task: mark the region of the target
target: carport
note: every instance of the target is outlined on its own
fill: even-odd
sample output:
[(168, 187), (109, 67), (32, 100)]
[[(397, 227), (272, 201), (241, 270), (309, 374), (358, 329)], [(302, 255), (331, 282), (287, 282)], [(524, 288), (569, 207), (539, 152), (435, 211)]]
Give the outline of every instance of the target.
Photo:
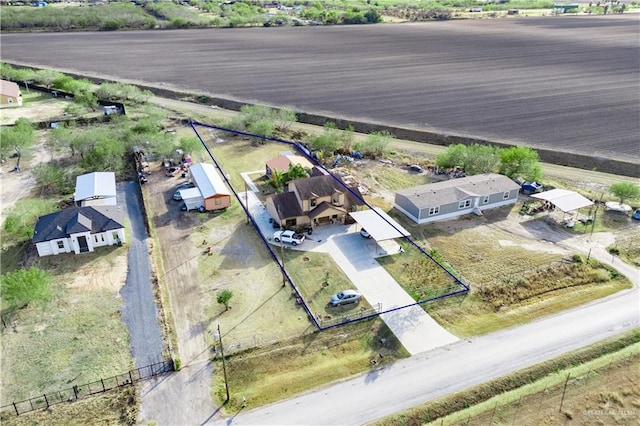
[[(375, 240), (376, 251), (378, 255), (387, 255), (398, 251), (397, 244), (382, 244), (386, 241), (404, 237), (410, 236), (410, 233), (380, 208), (375, 208), (367, 210), (355, 212), (351, 212), (350, 215), (358, 224), (368, 232), (374, 242)], [(377, 250), (378, 247), (383, 250)]]
[(567, 224), (567, 226), (572, 226), (574, 218), (572, 217), (567, 220), (565, 218), (566, 213), (573, 212), (585, 207), (592, 206), (594, 203), (590, 200), (579, 194), (573, 191), (562, 189), (553, 189), (553, 190), (531, 195), (531, 197), (540, 199), (548, 202), (563, 211), (563, 222)]

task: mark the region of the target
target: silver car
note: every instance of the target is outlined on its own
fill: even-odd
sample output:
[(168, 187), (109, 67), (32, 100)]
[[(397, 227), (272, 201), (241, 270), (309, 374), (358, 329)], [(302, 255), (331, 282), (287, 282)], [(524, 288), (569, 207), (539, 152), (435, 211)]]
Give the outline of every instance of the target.
[(335, 307), (335, 306), (339, 306), (352, 303), (358, 303), (362, 297), (361, 292), (354, 290), (345, 290), (331, 296), (331, 305)]

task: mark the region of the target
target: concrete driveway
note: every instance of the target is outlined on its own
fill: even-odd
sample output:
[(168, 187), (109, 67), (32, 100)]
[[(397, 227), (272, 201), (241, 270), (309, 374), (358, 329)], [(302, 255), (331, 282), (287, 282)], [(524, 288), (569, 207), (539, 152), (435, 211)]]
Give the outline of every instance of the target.
[[(387, 241), (382, 248), (372, 240), (361, 237), (356, 225), (323, 225), (316, 228), (311, 236), (308, 236), (303, 245), (293, 248), (297, 250), (325, 252), (329, 254), (371, 305), (381, 304), (383, 313), (381, 317), (407, 350), (412, 355), (450, 344), (458, 339), (435, 322), (402, 288), (374, 258), (389, 253), (398, 253), (399, 244)], [(270, 217), (264, 206), (253, 192), (249, 191), (238, 194), (244, 205), (248, 204), (248, 209), (266, 239), (271, 242), (274, 229), (269, 221)], [(275, 247), (280, 245), (272, 242)]]

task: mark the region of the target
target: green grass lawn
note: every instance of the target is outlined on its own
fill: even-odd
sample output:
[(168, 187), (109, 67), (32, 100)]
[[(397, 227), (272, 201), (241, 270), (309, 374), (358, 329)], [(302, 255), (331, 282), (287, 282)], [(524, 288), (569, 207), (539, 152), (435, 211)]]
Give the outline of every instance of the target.
[[(240, 408), (242, 396), (246, 397), (252, 407), (270, 403), (336, 380), (344, 379), (372, 368), (371, 360), (375, 359), (379, 365), (409, 356), (406, 351), (392, 333), (380, 319), (374, 319), (351, 324), (321, 332), (317, 331), (288, 341), (282, 341), (275, 345), (229, 357), (226, 363), (230, 393), (230, 403), (224, 407), (229, 414), (234, 413)], [(220, 359), (218, 359), (213, 396), (215, 400), (220, 403), (226, 399)]]
[(326, 320), (347, 315), (355, 311), (372, 309), (370, 305), (364, 300), (357, 304), (352, 304), (336, 307), (332, 307), (329, 303), (331, 296), (342, 290), (355, 289), (354, 285), (334, 261), (329, 254), (286, 249), (283, 250), (285, 259), (285, 268), (309, 308), (316, 317), (320, 316)]

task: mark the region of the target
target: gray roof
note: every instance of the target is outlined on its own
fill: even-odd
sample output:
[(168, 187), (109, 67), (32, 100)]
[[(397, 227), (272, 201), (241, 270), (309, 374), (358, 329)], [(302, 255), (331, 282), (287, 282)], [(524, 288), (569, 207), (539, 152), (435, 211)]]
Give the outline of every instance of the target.
[(32, 241), (37, 243), (59, 239), (67, 238), (72, 234), (84, 232), (88, 231), (92, 234), (123, 228), (123, 214), (120, 208), (116, 206), (94, 206), (92, 207), (73, 207), (39, 217), (35, 227), (34, 235)]
[(281, 220), (290, 218), (303, 216), (304, 214), (301, 209), (297, 198), (294, 192), (286, 192), (285, 193), (281, 193), (270, 195), (271, 197), (279, 217)]
[(478, 197), (515, 190), (521, 188), (518, 184), (504, 175), (490, 173), (460, 178), (456, 178), (445, 181), (423, 185), (395, 192), (406, 197), (417, 207), (420, 208), (450, 204), (472, 197)]

